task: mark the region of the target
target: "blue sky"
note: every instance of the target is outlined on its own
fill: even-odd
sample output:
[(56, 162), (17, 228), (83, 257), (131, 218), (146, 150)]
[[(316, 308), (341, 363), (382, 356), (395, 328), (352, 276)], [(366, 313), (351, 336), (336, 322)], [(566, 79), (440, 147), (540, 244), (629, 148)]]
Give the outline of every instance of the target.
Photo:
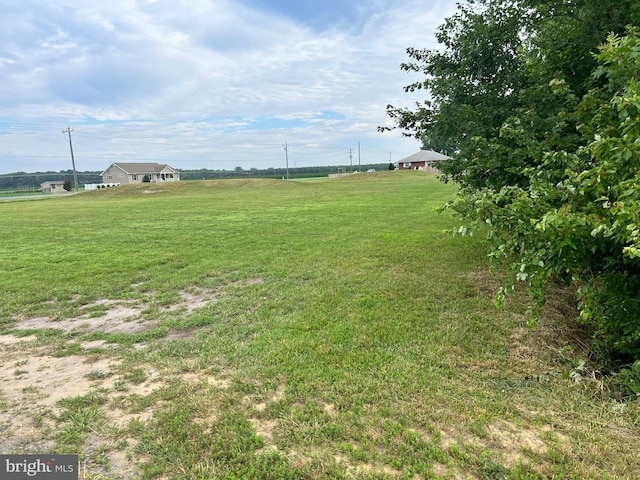
[(349, 163), (349, 150), (360, 148), (362, 163), (394, 161), (418, 151), (418, 141), (401, 137), (400, 132), (378, 133), (376, 126), (388, 124), (385, 105), (409, 106), (424, 99), (425, 92), (405, 94), (402, 87), (418, 78), (400, 71), (407, 47), (436, 48), (434, 31), (456, 8), (451, 0), (307, 0), (48, 0), (1, 0), (0, 11), (0, 173), (71, 169), (68, 142), (61, 130), (71, 127), (77, 169), (102, 170), (114, 161), (159, 161), (180, 168), (246, 169), (284, 166), (284, 146), (287, 142), (290, 166), (341, 165)]

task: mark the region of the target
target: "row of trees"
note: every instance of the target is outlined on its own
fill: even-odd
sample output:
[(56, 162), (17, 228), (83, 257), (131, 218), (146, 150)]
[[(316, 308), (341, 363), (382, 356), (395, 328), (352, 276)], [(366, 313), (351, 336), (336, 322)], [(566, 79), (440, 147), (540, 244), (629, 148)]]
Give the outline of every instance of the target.
[[(288, 172), (290, 178), (320, 176), (326, 176), (330, 173), (336, 173), (339, 167), (335, 166), (311, 166), (307, 167), (293, 167), (288, 169), (284, 168), (270, 168), (262, 169), (252, 168), (247, 170), (237, 166), (233, 171), (225, 170), (211, 170), (207, 169), (191, 170), (179, 170), (181, 179), (188, 180), (195, 180), (225, 178), (253, 177), (272, 178), (285, 178)], [(387, 169), (388, 164), (370, 164), (359, 166), (350, 166), (342, 167), (349, 171), (361, 168), (363, 171), (370, 168), (378, 169)]]
[[(388, 107), (388, 113), (407, 134), (421, 139), (426, 146), (452, 154), (453, 160), (439, 163), (445, 180), (458, 182), (461, 194), (448, 207), (466, 219), (462, 232), (484, 225), (494, 264), (506, 264), (506, 278), (497, 299), (498, 305), (519, 281), (527, 284), (537, 310), (545, 303), (545, 289), (552, 281), (574, 284), (581, 321), (593, 337), (594, 351), (625, 365), (640, 359), (640, 34), (640, 2), (633, 0), (480, 0), (467, 2), (438, 29), (439, 50), (407, 49), (411, 61), (401, 66), (405, 71), (424, 73), (425, 79), (405, 87), (407, 91), (426, 90), (431, 98), (408, 109)], [(638, 386), (640, 391), (640, 363), (636, 363)]]
[[(247, 177), (247, 176), (267, 178), (284, 178), (287, 174), (287, 169), (283, 168), (251, 169), (247, 171), (239, 167), (233, 170), (217, 170), (207, 169), (185, 170), (179, 169), (181, 180), (195, 180), (218, 179)], [(64, 170), (57, 172), (52, 171), (31, 173), (18, 172), (0, 175), (0, 190), (38, 189), (41, 183), (53, 180), (70, 181), (73, 177), (73, 170)], [(336, 172), (338, 167), (334, 166), (314, 166), (310, 167), (299, 167), (289, 168), (288, 173), (290, 178), (317, 176), (324, 176)], [(77, 173), (80, 184), (97, 183), (102, 183), (101, 171), (84, 171)], [(371, 168), (378, 169), (388, 169), (388, 164), (374, 164), (362, 166), (363, 170)], [(350, 170), (352, 167), (344, 167)]]
[[(57, 180), (63, 181), (67, 180), (71, 181), (73, 178), (73, 170), (62, 170), (57, 172), (53, 171), (29, 173), (25, 172), (17, 172), (0, 175), (0, 190), (37, 190), (42, 182)], [(85, 172), (78, 172), (78, 180), (82, 183), (100, 183), (102, 180), (99, 172), (94, 172), (89, 171)]]

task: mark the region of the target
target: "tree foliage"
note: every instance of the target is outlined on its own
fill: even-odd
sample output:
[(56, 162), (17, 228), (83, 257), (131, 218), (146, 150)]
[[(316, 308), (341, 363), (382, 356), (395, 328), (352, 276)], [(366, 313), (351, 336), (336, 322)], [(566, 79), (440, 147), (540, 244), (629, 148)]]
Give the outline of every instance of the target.
[[(4, 174), (0, 174), (0, 190), (9, 189), (38, 189), (41, 183), (48, 181), (71, 179), (73, 175), (73, 170), (67, 170), (29, 173), (25, 172), (17, 172)], [(80, 183), (84, 184), (89, 183), (100, 183), (102, 180), (99, 172), (90, 171), (84, 172), (77, 172)]]
[(438, 38), (443, 50), (407, 50), (412, 61), (401, 68), (424, 73), (427, 79), (405, 87), (409, 91), (426, 88), (431, 98), (412, 109), (387, 108), (399, 127), (428, 144), (451, 145), (453, 160), (439, 163), (445, 179), (460, 183), (460, 196), (448, 206), (472, 223), (488, 225), (492, 260), (507, 264), (507, 276), (496, 303), (500, 303), (518, 281), (526, 282), (538, 308), (543, 305), (545, 288), (551, 280), (575, 284), (582, 321), (595, 331), (594, 341), (607, 356), (627, 360), (640, 358), (640, 156), (640, 33), (632, 25), (640, 25), (640, 3), (634, 1), (483, 0), (462, 5), (440, 28)]

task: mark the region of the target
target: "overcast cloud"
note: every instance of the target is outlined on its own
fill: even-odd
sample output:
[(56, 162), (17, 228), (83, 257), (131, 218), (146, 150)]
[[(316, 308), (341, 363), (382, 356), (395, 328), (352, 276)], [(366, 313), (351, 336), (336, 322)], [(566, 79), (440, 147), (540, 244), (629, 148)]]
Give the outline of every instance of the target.
[(416, 79), (398, 68), (407, 58), (406, 47), (436, 48), (434, 35), (439, 24), (456, 10), (452, 0), (109, 0), (0, 0), (0, 173), (71, 169), (68, 141), (61, 129), (71, 127), (76, 166), (80, 170), (104, 170), (113, 161), (156, 161), (184, 169), (201, 168), (218, 169), (284, 167), (284, 143), (289, 144), (289, 166), (348, 165), (350, 148), (356, 165), (358, 142), (363, 163), (393, 162), (420, 149), (418, 141), (401, 137), (400, 132), (378, 133), (377, 126), (390, 123), (384, 111), (387, 104), (407, 106), (424, 98), (424, 94), (404, 94), (402, 87)]

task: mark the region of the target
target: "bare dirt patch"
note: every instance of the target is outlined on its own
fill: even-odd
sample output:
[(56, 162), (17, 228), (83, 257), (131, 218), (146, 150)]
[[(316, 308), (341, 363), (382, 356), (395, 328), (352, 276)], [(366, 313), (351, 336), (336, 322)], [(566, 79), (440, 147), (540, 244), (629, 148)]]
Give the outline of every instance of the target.
[(38, 338), (34, 335), (31, 335), (22, 337), (18, 337), (8, 334), (0, 335), (0, 345), (14, 345), (19, 343), (23, 343), (36, 342)]
[(257, 400), (250, 396), (245, 397), (245, 401), (248, 403), (253, 404), (253, 406), (258, 412), (262, 412), (266, 410), (269, 404), (272, 404), (280, 401), (285, 398), (285, 386), (282, 384), (280, 384), (275, 391), (271, 392), (269, 395), (260, 397)]
[(109, 314), (98, 318), (75, 318), (63, 320), (55, 320), (45, 317), (34, 318), (22, 321), (16, 328), (19, 329), (60, 329), (67, 333), (82, 331), (86, 332), (101, 331), (107, 333), (126, 333), (130, 334), (142, 332), (152, 328), (150, 324), (139, 319), (132, 315), (134, 309), (120, 308), (116, 308), (109, 311)]
[(58, 329), (66, 333), (75, 332), (88, 332), (101, 331), (107, 333), (126, 333), (130, 334), (145, 331), (153, 327), (155, 323), (145, 321), (141, 316), (142, 308), (138, 306), (119, 304), (106, 300), (86, 306), (85, 310), (99, 305), (107, 307), (103, 314), (99, 316), (92, 312), (84, 314), (78, 317), (60, 320), (56, 320), (48, 317), (37, 317), (19, 321), (15, 328), (19, 330), (32, 329)]
[(373, 475), (381, 475), (385, 476), (389, 478), (396, 478), (400, 477), (401, 473), (400, 471), (387, 465), (379, 464), (364, 463), (360, 463), (348, 469), (356, 472), (356, 474), (368, 476)]
[(184, 311), (184, 314), (189, 314), (196, 310), (197, 310), (217, 301), (219, 292), (195, 287), (191, 289), (178, 292), (178, 294), (180, 301), (163, 309), (163, 311), (169, 312)]
[(111, 345), (104, 340), (94, 340), (96, 341), (92, 341), (82, 342), (80, 345), (83, 350), (90, 350), (107, 348)]
[(48, 453), (52, 451), (53, 441), (43, 440), (39, 432), (42, 427), (37, 425), (33, 417), (26, 414), (10, 412), (0, 413), (0, 425), (3, 427), (0, 430), (0, 452), (5, 453), (14, 451), (21, 453)]
[(224, 378), (220, 378), (209, 375), (202, 373), (194, 373), (190, 372), (181, 374), (181, 378), (186, 382), (191, 383), (196, 383), (204, 381), (208, 384), (217, 388), (224, 389), (231, 387), (231, 380)]
[(271, 419), (257, 419), (253, 418), (249, 420), (253, 426), (257, 434), (260, 436), (268, 443), (272, 442), (279, 423), (277, 420)]
[[(119, 359), (113, 357), (115, 353), (104, 340), (81, 341), (80, 346), (86, 354), (55, 357), (56, 351), (68, 344), (62, 336), (53, 343), (48, 339), (40, 342), (37, 335), (19, 336), (5, 334), (0, 337), (0, 452), (52, 452), (56, 446), (51, 434), (59, 427), (57, 416), (64, 410), (58, 402), (63, 399), (83, 396), (96, 391), (106, 399), (100, 406), (106, 417), (108, 426), (103, 432), (97, 431), (86, 440), (84, 450), (87, 455), (96, 450), (102, 450), (110, 465), (108, 472), (101, 467), (93, 465), (111, 478), (131, 478), (134, 474), (134, 466), (127, 458), (126, 451), (135, 445), (136, 439), (118, 438), (118, 431), (127, 436), (126, 430), (133, 420), (145, 423), (151, 419), (156, 411), (165, 405), (161, 402), (152, 402), (140, 411), (127, 407), (143, 398), (152, 399), (158, 389), (165, 387), (168, 380), (177, 376), (183, 381), (189, 383), (207, 382), (212, 388), (224, 389), (230, 386), (231, 381), (225, 375), (221, 378), (198, 371), (188, 373), (175, 371), (169, 365), (166, 372), (147, 365), (136, 365), (135, 369), (143, 369), (143, 381), (138, 383), (128, 376)], [(192, 288), (177, 292), (177, 301), (167, 306), (159, 306), (152, 291), (144, 298), (133, 301), (105, 299), (81, 306), (79, 315), (61, 320), (46, 316), (16, 320), (16, 330), (58, 329), (66, 333), (81, 334), (96, 332), (132, 334), (146, 331), (157, 326), (165, 315), (185, 316), (216, 302), (227, 287), (238, 287), (261, 284), (263, 279), (249, 279), (231, 283), (216, 289)], [(166, 339), (189, 338), (200, 329), (194, 328), (187, 330), (171, 330)], [(275, 426), (267, 421), (260, 430), (266, 437)], [(275, 401), (284, 393), (282, 387), (268, 400)]]
[(109, 463), (108, 471), (99, 465), (84, 466), (86, 479), (98, 470), (109, 478), (132, 478), (135, 473), (135, 464), (128, 460), (126, 452), (135, 446), (137, 439), (119, 438), (116, 433), (128, 428), (132, 421), (147, 423), (159, 408), (163, 408), (164, 402), (154, 402), (140, 411), (133, 411), (128, 408), (130, 398), (146, 398), (165, 386), (168, 380), (177, 376), (184, 382), (195, 383), (205, 381), (215, 388), (227, 388), (231, 381), (200, 373), (170, 373), (161, 371), (149, 365), (137, 365), (144, 373), (144, 381), (137, 383), (130, 381), (119, 360), (81, 355), (53, 357), (47, 346), (40, 346), (35, 342), (27, 343), (22, 342), (3, 347), (0, 351), (0, 438), (0, 452), (45, 453), (55, 451), (55, 442), (47, 437), (46, 431), (53, 432), (61, 428), (56, 418), (63, 411), (58, 402), (63, 399), (80, 397), (96, 391), (106, 399), (99, 409), (106, 415), (108, 427), (94, 431), (84, 444), (84, 452), (87, 456), (98, 450)]
[(94, 389), (99, 382), (86, 375), (93, 371), (111, 371), (119, 362), (108, 359), (97, 359), (93, 357), (71, 356), (57, 358), (48, 354), (44, 348), (33, 343), (27, 349), (22, 342), (0, 350), (0, 398), (4, 409), (0, 417), (0, 451), (5, 452), (16, 451), (41, 452), (52, 451), (52, 441), (43, 441), (41, 430), (51, 428), (58, 409), (56, 405), (58, 401), (65, 398), (81, 396)]
[[(145, 311), (156, 302), (151, 292), (146, 299), (131, 301), (104, 299), (84, 305), (79, 316), (60, 320), (45, 316), (18, 320), (15, 328), (19, 330), (32, 329), (58, 329), (66, 333), (75, 332), (87, 333), (95, 332), (133, 334), (146, 331), (158, 326), (159, 320), (145, 318)], [(263, 283), (262, 278), (251, 278), (230, 283), (217, 289), (206, 289), (198, 287), (194, 287), (177, 292), (178, 301), (168, 306), (164, 306), (159, 309), (159, 313), (176, 312), (181, 315), (188, 315), (217, 301), (226, 288), (257, 285)], [(8, 335), (1, 335), (0, 344), (8, 344), (22, 341)], [(185, 338), (185, 334), (174, 333), (172, 338)], [(34, 337), (23, 337), (32, 340)]]
[[(94, 332), (134, 334), (146, 331), (157, 326), (159, 321), (145, 319), (144, 312), (149, 306), (144, 302), (129, 302), (103, 299), (86, 305), (82, 307), (83, 314), (79, 316), (62, 320), (58, 320), (48, 317), (36, 317), (18, 321), (15, 328), (19, 330), (30, 329), (58, 329), (66, 333), (75, 332), (89, 333)], [(161, 312), (179, 312), (184, 315), (188, 315), (212, 302), (216, 301), (215, 293), (208, 290), (196, 289), (192, 291), (178, 291), (179, 301), (162, 309)], [(1, 344), (11, 341), (7, 335), (5, 340), (0, 339)]]
[(498, 420), (488, 425), (487, 427), (491, 440), (498, 444), (503, 455), (506, 466), (511, 467), (519, 463), (527, 462), (530, 454), (543, 455), (547, 453), (547, 446), (536, 430), (524, 427), (519, 427), (511, 423), (504, 420)]
[(170, 340), (183, 339), (190, 338), (195, 335), (196, 332), (200, 330), (200, 328), (194, 328), (196, 327), (188, 329), (182, 330), (171, 330), (162, 338), (165, 340)]
[(337, 411), (335, 405), (331, 403), (324, 403), (323, 406), (323, 410), (331, 417), (336, 417), (337, 415)]
[[(257, 434), (263, 437), (268, 448), (275, 449), (273, 442), (280, 423), (277, 419), (267, 418), (254, 418), (249, 419)], [(280, 384), (274, 391), (265, 396), (259, 397), (257, 400), (250, 396), (245, 397), (244, 401), (252, 405), (258, 413), (262, 413), (266, 411), (269, 405), (279, 402), (285, 398), (285, 384)]]
[(439, 441), (445, 451), (446, 450), (454, 446), (468, 445), (475, 446), (479, 445), (479, 440), (474, 436), (461, 429), (455, 429), (453, 425), (449, 425), (439, 430), (440, 434)]
[(35, 404), (48, 407), (53, 406), (59, 399), (83, 395), (96, 383), (86, 376), (88, 372), (100, 370), (108, 371), (117, 363), (109, 359), (102, 359), (87, 363), (83, 357), (71, 356), (58, 358), (47, 355), (33, 356), (23, 359), (22, 355), (17, 355), (3, 355), (1, 361), (0, 382), (3, 386), (2, 391), (4, 399), (10, 406), (27, 406)]

